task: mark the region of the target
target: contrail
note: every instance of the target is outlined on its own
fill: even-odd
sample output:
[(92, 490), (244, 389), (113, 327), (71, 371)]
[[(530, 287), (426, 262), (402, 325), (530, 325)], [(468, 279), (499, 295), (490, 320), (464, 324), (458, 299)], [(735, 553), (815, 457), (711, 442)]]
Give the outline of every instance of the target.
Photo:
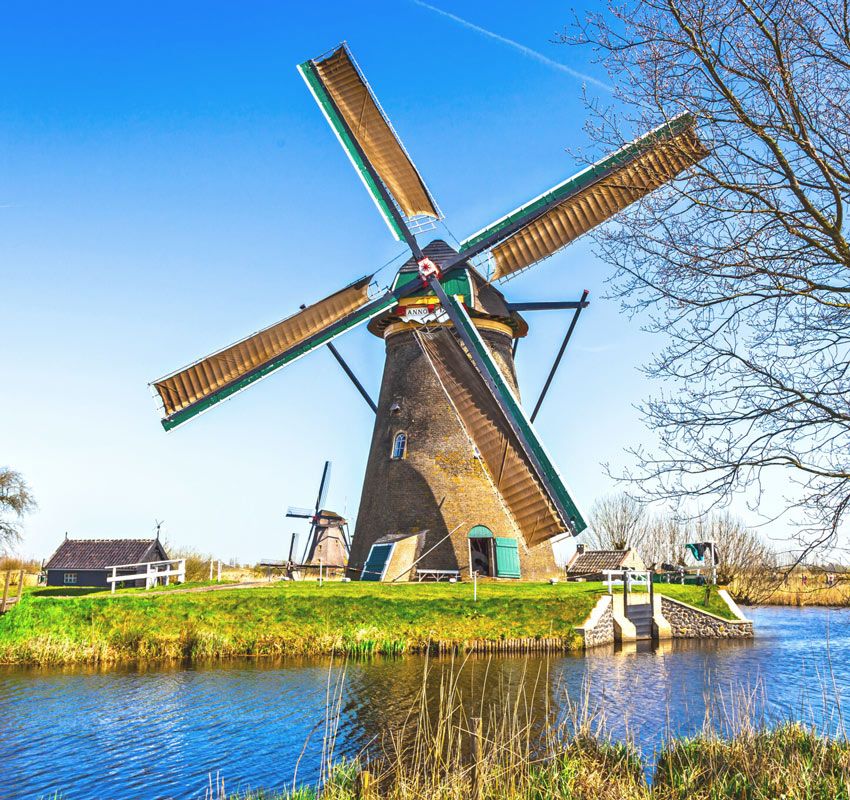
[(571, 76), (593, 85), (608, 92), (613, 92), (612, 86), (591, 76), (573, 69), (542, 54), (518, 42), (486, 29), (456, 15), (434, 6), (422, 0), (411, 0), (417, 5), (447, 18), (482, 35), (493, 39), (514, 48), (524, 55), (550, 67), (554, 68)]

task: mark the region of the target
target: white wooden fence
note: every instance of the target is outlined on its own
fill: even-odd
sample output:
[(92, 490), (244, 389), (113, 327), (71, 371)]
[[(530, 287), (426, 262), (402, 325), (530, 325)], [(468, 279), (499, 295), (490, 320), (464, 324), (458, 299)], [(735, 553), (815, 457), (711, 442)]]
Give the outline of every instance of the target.
[(628, 582), (627, 590), (631, 591), (632, 587), (637, 586), (642, 586), (648, 591), (650, 587), (651, 575), (650, 571), (620, 570), (603, 570), (605, 581), (609, 594), (613, 594), (613, 586), (623, 586), (625, 580)]
[[(173, 559), (168, 561), (142, 562), (131, 564), (124, 564), (107, 567), (111, 572), (106, 581), (111, 584), (111, 592), (115, 592), (117, 582), (145, 580), (145, 590), (149, 589), (156, 585), (161, 579), (167, 587), (172, 577), (176, 578), (176, 582), (180, 583), (185, 582), (186, 566), (185, 559)], [(144, 571), (138, 570), (133, 573), (124, 573), (118, 574), (118, 570), (136, 569), (144, 567)]]

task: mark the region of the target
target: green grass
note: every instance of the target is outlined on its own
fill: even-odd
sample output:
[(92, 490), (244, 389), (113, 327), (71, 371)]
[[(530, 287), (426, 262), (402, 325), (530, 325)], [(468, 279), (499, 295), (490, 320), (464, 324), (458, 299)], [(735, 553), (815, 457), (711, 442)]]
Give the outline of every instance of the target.
[[(604, 588), (596, 583), (480, 583), (477, 604), (472, 601), (472, 584), (399, 584), (350, 583), (278, 582), (266, 587), (180, 594), (172, 592), (152, 596), (136, 589), (113, 594), (76, 589), (71, 596), (59, 597), (44, 589), (27, 592), (21, 603), (0, 619), (0, 663), (103, 663), (157, 659), (198, 659), (237, 656), (347, 654), (359, 656), (418, 652), (440, 643), (449, 647), (482, 640), (496, 642), (508, 639), (561, 638), (569, 648), (581, 646), (574, 631), (588, 615)], [(704, 591), (699, 587), (664, 586), (660, 590), (692, 603), (701, 604)], [(709, 608), (728, 617), (730, 612), (711, 603)]]
[(167, 586), (161, 585), (152, 590), (147, 590), (142, 587), (119, 587), (113, 594), (110, 589), (104, 589), (100, 587), (73, 587), (53, 586), (25, 587), (24, 592), (36, 597), (75, 597), (96, 594), (101, 596), (112, 595), (131, 595), (135, 594), (144, 596), (152, 591), (165, 592), (212, 586), (237, 585), (237, 581), (229, 580), (198, 580), (182, 583), (172, 583)]

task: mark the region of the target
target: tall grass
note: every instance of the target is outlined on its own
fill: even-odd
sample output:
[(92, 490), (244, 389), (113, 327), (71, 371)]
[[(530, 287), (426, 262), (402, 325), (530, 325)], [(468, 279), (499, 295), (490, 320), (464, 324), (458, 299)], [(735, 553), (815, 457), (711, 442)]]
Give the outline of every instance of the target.
[[(534, 680), (519, 680), (519, 690), (501, 686), (490, 706), (466, 702), (459, 685), (463, 666), (455, 663), (441, 673), (437, 700), (425, 691), (430, 665), (426, 667), (420, 692), (412, 701), (405, 722), (392, 730), (377, 732), (373, 744), (352, 760), (337, 759), (335, 746), (342, 703), (342, 676), (327, 688), (327, 715), (322, 727), (322, 775), (314, 786), (298, 786), (297, 769), (288, 790), (276, 793), (228, 793), (220, 776), (211, 782), (205, 800), (496, 800), (717, 800), (727, 798), (746, 800), (850, 800), (850, 748), (845, 738), (831, 739), (792, 721), (771, 730), (760, 721), (758, 692), (736, 694), (733, 707), (728, 700), (716, 703), (701, 735), (688, 739), (669, 739), (658, 753), (651, 783), (647, 778), (647, 766), (632, 743), (616, 743), (607, 736), (604, 717), (592, 711), (587, 694), (575, 705), (566, 700), (566, 715), (548, 707), (533, 709)], [(540, 671), (535, 680), (548, 682), (549, 676)]]
[(837, 575), (832, 584), (828, 582), (826, 573), (822, 571), (796, 572), (786, 576), (764, 575), (749, 575), (736, 578), (729, 590), (744, 603), (792, 606), (800, 607), (813, 606), (845, 607), (850, 606), (850, 581), (844, 573)]

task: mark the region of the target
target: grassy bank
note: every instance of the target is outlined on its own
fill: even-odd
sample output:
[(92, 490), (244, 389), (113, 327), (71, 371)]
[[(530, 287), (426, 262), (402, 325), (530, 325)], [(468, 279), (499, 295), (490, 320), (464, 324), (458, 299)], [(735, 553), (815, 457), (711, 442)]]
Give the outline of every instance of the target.
[[(476, 641), (501, 642), (507, 639), (560, 639), (568, 648), (581, 646), (575, 630), (585, 619), (603, 591), (601, 584), (584, 583), (536, 584), (480, 583), (477, 602), (473, 603), (471, 584), (406, 584), (402, 585), (278, 582), (267, 587), (188, 593), (172, 591), (155, 595), (133, 590), (116, 593), (94, 592), (67, 597), (56, 596), (49, 590), (26, 591), (22, 603), (0, 619), (0, 663), (23, 664), (109, 663), (164, 659), (200, 659), (239, 656), (345, 654), (356, 655), (418, 653), (438, 645), (463, 647)], [(703, 588), (670, 585), (659, 590), (696, 605), (703, 605)], [(722, 616), (731, 616), (722, 600), (712, 593), (708, 609)]]

